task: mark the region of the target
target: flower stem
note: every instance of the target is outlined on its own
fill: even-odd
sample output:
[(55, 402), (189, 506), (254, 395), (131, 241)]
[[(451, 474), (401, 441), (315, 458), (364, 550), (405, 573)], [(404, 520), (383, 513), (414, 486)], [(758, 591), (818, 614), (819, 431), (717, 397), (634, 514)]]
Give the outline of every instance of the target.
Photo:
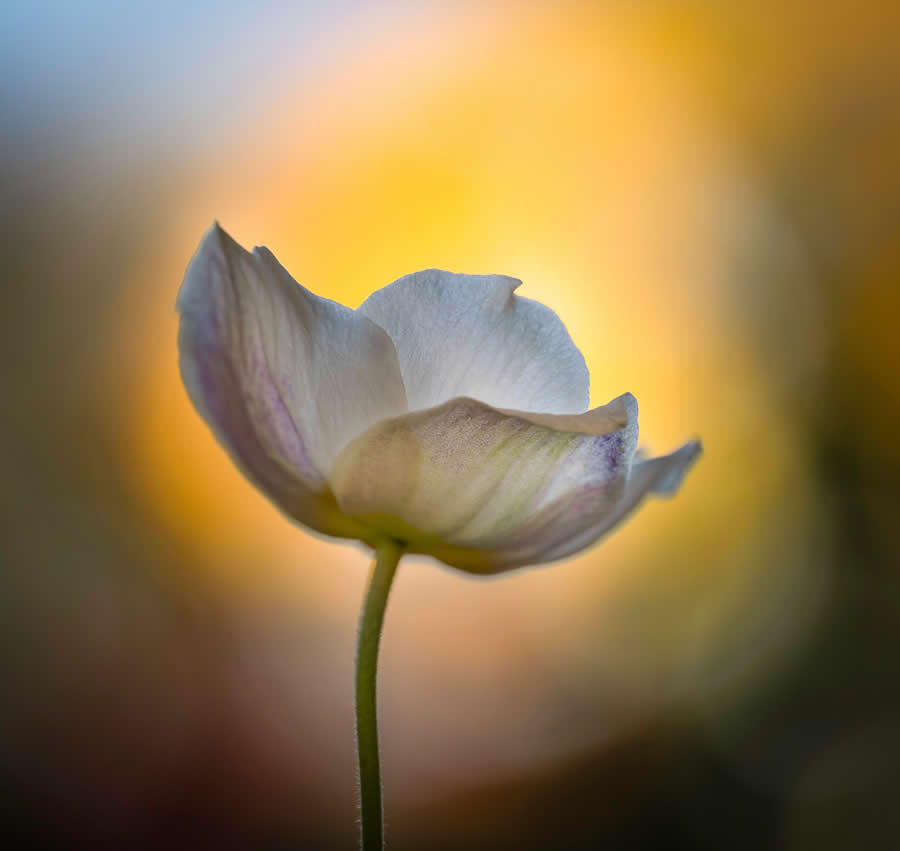
[(376, 686), (377, 661), (380, 637), (388, 596), (398, 563), (404, 548), (399, 542), (388, 539), (380, 542), (376, 549), (376, 558), (371, 573), (359, 629), (356, 674), (356, 722), (359, 768), (361, 816), (361, 851), (382, 851), (384, 844), (382, 792), (377, 725)]

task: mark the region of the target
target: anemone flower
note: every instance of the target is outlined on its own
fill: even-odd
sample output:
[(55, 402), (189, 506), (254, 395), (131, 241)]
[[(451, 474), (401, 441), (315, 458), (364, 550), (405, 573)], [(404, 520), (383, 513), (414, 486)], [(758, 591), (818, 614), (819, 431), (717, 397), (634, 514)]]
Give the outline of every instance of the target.
[(178, 297), (180, 363), (183, 380), (194, 405), (243, 473), (286, 514), (317, 533), (362, 541), (377, 554), (361, 619), (357, 668), (357, 729), (360, 764), (363, 849), (383, 847), (381, 790), (375, 709), (375, 665), (387, 596), (401, 554), (419, 552), (470, 574), (493, 574), (568, 557), (588, 547), (627, 517), (648, 494), (673, 494), (700, 451), (699, 441), (688, 442), (670, 454), (649, 459), (637, 456), (637, 401), (627, 393), (588, 411), (589, 375), (583, 358), (553, 310), (514, 293), (521, 281), (501, 275), (463, 275), (432, 269), (408, 275), (373, 293), (356, 311), (315, 295), (297, 283), (266, 248), (246, 251), (214, 223), (190, 263)]

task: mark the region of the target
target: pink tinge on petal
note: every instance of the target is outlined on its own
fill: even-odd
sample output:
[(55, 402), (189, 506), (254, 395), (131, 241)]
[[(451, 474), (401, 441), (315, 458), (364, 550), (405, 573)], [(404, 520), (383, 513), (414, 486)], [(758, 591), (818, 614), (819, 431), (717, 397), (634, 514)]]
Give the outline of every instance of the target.
[(563, 500), (556, 508), (559, 515), (570, 514), (565, 532), (561, 525), (546, 535), (538, 560), (542, 562), (553, 561), (573, 555), (590, 546), (614, 529), (639, 507), (644, 498), (650, 495), (669, 496), (674, 494), (689, 469), (703, 453), (700, 441), (691, 441), (668, 455), (636, 462), (619, 498), (607, 507), (603, 498), (591, 490), (573, 495), (570, 502)]
[[(276, 499), (289, 499), (297, 486), (297, 470), (307, 471), (310, 480), (314, 481), (316, 474), (303, 445), (302, 440), (280, 400), (272, 413), (264, 414), (263, 424), (252, 422), (242, 396), (233, 366), (221, 347), (214, 343), (184, 340), (189, 334), (182, 334), (182, 368), (185, 382), (197, 407), (203, 410), (207, 419), (215, 425), (215, 430), (246, 474), (272, 493)], [(292, 467), (286, 468), (267, 453), (260, 438), (260, 425), (272, 429), (281, 435), (290, 434), (288, 441), (282, 441)]]
[[(338, 458), (331, 480), (340, 507), (350, 515), (384, 535), (404, 540), (411, 551), (430, 554), (449, 564), (475, 572), (494, 572), (541, 560), (537, 556), (567, 530), (575, 534), (588, 522), (571, 510), (563, 511), (577, 495), (582, 511), (591, 518), (612, 507), (624, 492), (637, 440), (637, 404), (628, 393), (604, 407), (581, 415), (536, 415), (498, 410), (473, 399), (459, 398), (439, 406), (380, 423), (349, 444)], [(586, 433), (572, 430), (580, 425)]]
[[(445, 541), (436, 546), (428, 553), (448, 564), (479, 575), (493, 575), (523, 567), (548, 563), (576, 555), (594, 544), (628, 518), (648, 495), (670, 496), (703, 451), (698, 441), (690, 441), (671, 454), (634, 463), (630, 476), (613, 476), (606, 479), (594, 478), (524, 518), (518, 526), (500, 535), (462, 544)], [(598, 441), (598, 446), (611, 446), (610, 441)]]
[(362, 538), (366, 532), (339, 511), (325, 477), (340, 445), (379, 417), (405, 410), (405, 397), (391, 339), (371, 321), (340, 305), (319, 298), (300, 287), (265, 249), (248, 253), (215, 225), (204, 239), (189, 266), (178, 298), (180, 362), (184, 383), (195, 406), (242, 471), (286, 513), (319, 532)]
[[(283, 511), (318, 532), (339, 537), (363, 537), (360, 530), (337, 510), (332, 495), (324, 483), (314, 486), (311, 479), (315, 474), (299, 435), (286, 413), (280, 414), (279, 432), (294, 431), (289, 457), (292, 465), (288, 467), (268, 450), (260, 437), (263, 432), (259, 423), (253, 421), (244, 402), (233, 364), (218, 344), (201, 333), (195, 337), (183, 323), (180, 338), (182, 374), (192, 400), (212, 428), (214, 433), (242, 472), (262, 490)], [(309, 470), (310, 480), (299, 478), (297, 470)]]
[(257, 340), (262, 332), (252, 304), (247, 303), (235, 281), (226, 253), (230, 237), (214, 229), (203, 242), (186, 275), (194, 286), (185, 285), (179, 296), (180, 315), (179, 345), (183, 378), (190, 395), (215, 430), (221, 430), (229, 448), (246, 457), (244, 463), (273, 458), (263, 443), (267, 434), (291, 470), (313, 484), (324, 480), (312, 463), (302, 437), (282, 397), (282, 392), (271, 373), (263, 350), (248, 340), (248, 329), (252, 327), (252, 338)]

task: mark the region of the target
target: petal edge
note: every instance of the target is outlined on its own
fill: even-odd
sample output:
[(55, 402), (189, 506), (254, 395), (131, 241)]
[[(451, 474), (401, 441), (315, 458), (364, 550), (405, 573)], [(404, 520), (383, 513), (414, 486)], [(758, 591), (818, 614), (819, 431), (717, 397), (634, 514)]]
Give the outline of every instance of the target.
[[(317, 297), (298, 285), (267, 250), (245, 251), (216, 222), (204, 238), (189, 265), (178, 296), (180, 369), (191, 401), (242, 471), (285, 512), (320, 532), (356, 537), (360, 527), (341, 514), (325, 480), (333, 457), (346, 441), (376, 420), (405, 410), (405, 399), (392, 342), (380, 328), (348, 308)], [(336, 393), (334, 383), (351, 384), (351, 392)]]
[(548, 412), (555, 414), (582, 413), (588, 406), (589, 377), (585, 361), (559, 317), (549, 307), (515, 294), (522, 281), (503, 275), (466, 275), (430, 269), (404, 276), (369, 296), (358, 309), (386, 330), (395, 343), (411, 411), (427, 409), (459, 397), (471, 397), (499, 409)]

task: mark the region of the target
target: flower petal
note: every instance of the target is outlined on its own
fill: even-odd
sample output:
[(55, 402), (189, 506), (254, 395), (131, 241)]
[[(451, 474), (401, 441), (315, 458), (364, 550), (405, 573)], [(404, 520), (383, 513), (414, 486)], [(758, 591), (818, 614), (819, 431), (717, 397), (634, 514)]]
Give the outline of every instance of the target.
[(517, 539), (531, 533), (528, 524), (574, 492), (589, 489), (611, 510), (623, 497), (637, 441), (637, 403), (629, 393), (608, 405), (579, 416), (505, 412), (468, 398), (455, 399), (438, 407), (379, 423), (347, 446), (337, 460), (330, 480), (340, 508), (376, 533), (406, 540), (412, 551), (429, 553), (448, 563), (474, 572), (494, 572), (527, 562), (505, 557), (503, 552), (517, 546)]
[(325, 479), (340, 448), (375, 422), (406, 411), (405, 395), (393, 343), (384, 331), (360, 313), (314, 295), (296, 283), (268, 250), (259, 247), (249, 254), (216, 224), (206, 235), (189, 266), (178, 299), (180, 364), (184, 383), (195, 406), (247, 476), (260, 486), (282, 509), (313, 528), (328, 534), (358, 536), (357, 524), (341, 516)]
[(531, 564), (555, 561), (575, 554), (592, 545), (626, 519), (648, 495), (673, 497), (685, 475), (702, 453), (700, 441), (690, 441), (668, 455), (634, 461), (624, 491), (614, 505), (609, 502), (607, 494), (590, 484), (573, 490), (529, 520), (526, 536), (512, 536), (507, 541), (493, 540), (490, 545), (503, 553), (498, 560), (503, 569)]
[(359, 309), (387, 331), (395, 343), (411, 412), (428, 408), (458, 397), (471, 397), (498, 408), (555, 413), (581, 413), (587, 408), (589, 379), (585, 361), (554, 311), (536, 302), (513, 295), (521, 281), (501, 275), (478, 276), (457, 274), (433, 269), (407, 275), (371, 295)]

